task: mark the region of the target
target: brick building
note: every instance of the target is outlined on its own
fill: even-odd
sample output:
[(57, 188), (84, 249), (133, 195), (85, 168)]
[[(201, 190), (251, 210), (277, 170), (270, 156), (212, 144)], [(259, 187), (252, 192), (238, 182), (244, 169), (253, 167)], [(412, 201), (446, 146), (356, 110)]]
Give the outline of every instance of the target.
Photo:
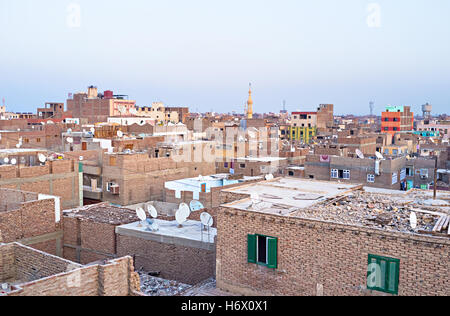
[(93, 265), (85, 266), (15, 243), (0, 244), (0, 284), (4, 285), (6, 289), (0, 289), (0, 296), (141, 296), (139, 276), (134, 271), (132, 258), (126, 257), (108, 261)]
[(127, 96), (119, 95), (113, 95), (112, 91), (106, 91), (102, 94), (99, 94), (97, 88), (93, 86), (90, 86), (87, 93), (77, 93), (73, 95), (73, 97), (67, 100), (67, 110), (72, 113), (73, 117), (87, 119), (89, 123), (106, 122), (108, 117), (132, 116), (133, 109), (136, 109), (136, 101), (124, 99)]
[(411, 110), (411, 106), (387, 106), (385, 112), (382, 112), (381, 131), (384, 133), (390, 133), (393, 137), (396, 133), (409, 132), (413, 130), (414, 122), (414, 114)]
[(60, 201), (59, 197), (55, 197), (29, 192), (6, 189), (0, 189), (0, 241), (7, 243), (14, 242), (18, 242), (51, 254), (62, 256), (62, 237), (63, 233), (62, 229)]
[(408, 194), (384, 191), (380, 193), (365, 190), (361, 191), (351, 185), (284, 178), (249, 186), (223, 191), (224, 199), (230, 203), (221, 206), (218, 216), (217, 266), (216, 270), (217, 288), (238, 294), (256, 296), (265, 295), (324, 296), (347, 295), (411, 295), (448, 296), (450, 292), (449, 249), (450, 241), (446, 232), (430, 234), (438, 221), (448, 215), (436, 209), (434, 215), (418, 212), (418, 226), (413, 230), (409, 223), (410, 211), (418, 197), (421, 193), (413, 192)]
[(390, 159), (378, 160), (367, 158), (362, 159), (358, 158), (345, 157), (321, 155), (308, 155), (305, 165), (305, 177), (310, 179), (341, 182), (346, 183), (360, 183), (368, 186), (395, 190), (399, 190), (406, 187), (406, 175), (405, 171), (406, 161), (406, 157), (398, 157)]
[(64, 233), (64, 258), (76, 262), (83, 264), (87, 264), (101, 260), (112, 259), (117, 258), (117, 240), (115, 232), (115, 228), (121, 225), (138, 221), (135, 211), (127, 209), (111, 206), (108, 202), (84, 207), (65, 211), (63, 215)]
[[(47, 151), (28, 149), (7, 149), (5, 150), (0, 150), (0, 188), (7, 188), (57, 196), (61, 198), (61, 208), (66, 209), (80, 205), (80, 189), (82, 193), (82, 188), (79, 179), (79, 163), (72, 158), (49, 160), (42, 164), (38, 159), (39, 154), (47, 155)], [(15, 165), (11, 164), (13, 160), (17, 161)], [(9, 163), (4, 163), (6, 158)]]
[(337, 143), (344, 146), (348, 148), (348, 153), (354, 155), (358, 148), (364, 155), (374, 156), (376, 151), (377, 145), (377, 140), (375, 137), (361, 136), (350, 136), (348, 137), (338, 138)]
[(213, 277), (215, 273), (216, 254), (216, 245), (215, 240), (217, 232), (215, 228), (211, 228), (207, 231), (204, 231), (200, 221), (189, 220), (180, 227), (176, 221), (168, 221), (159, 219), (155, 220), (159, 227), (159, 231), (150, 231), (143, 225), (138, 222), (120, 226), (116, 228), (117, 238), (117, 251), (119, 256), (123, 256), (128, 255), (134, 257), (136, 268), (154, 273), (165, 279), (178, 281), (187, 284), (193, 285)]
[[(169, 158), (163, 157), (157, 158), (153, 157), (147, 153), (133, 153), (129, 154), (121, 153), (108, 153), (104, 155), (103, 164), (103, 200), (112, 202), (119, 205), (128, 205), (155, 200), (164, 201), (164, 183), (167, 181), (196, 177), (200, 175), (206, 175), (215, 174), (215, 165), (214, 160), (210, 162), (202, 158), (203, 146), (199, 144), (193, 147), (191, 153), (187, 151), (177, 156), (176, 154)], [(184, 153), (189, 155), (183, 158)]]

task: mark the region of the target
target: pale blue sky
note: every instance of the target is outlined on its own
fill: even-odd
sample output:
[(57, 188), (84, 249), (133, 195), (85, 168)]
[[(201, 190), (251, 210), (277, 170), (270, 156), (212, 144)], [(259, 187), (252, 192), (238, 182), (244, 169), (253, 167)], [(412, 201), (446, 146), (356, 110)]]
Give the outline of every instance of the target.
[[(0, 99), (4, 97), (12, 111), (33, 111), (46, 101), (65, 101), (67, 93), (85, 90), (89, 84), (97, 85), (101, 91), (111, 89), (120, 94), (128, 94), (142, 106), (158, 100), (173, 106), (190, 106), (191, 110), (227, 112), (234, 110), (242, 112), (247, 97), (248, 83), (253, 82), (255, 112), (279, 111), (285, 98), (289, 110), (313, 110), (321, 103), (334, 103), (337, 113), (367, 114), (370, 100), (375, 100), (377, 113), (387, 104), (412, 106), (417, 113), (421, 104), (431, 102), (438, 113), (450, 113), (450, 0), (384, 0), (376, 1), (354, 0), (318, 0), (312, 1), (290, 0), (269, 1), (263, 0), (166, 0), (162, 1), (140, 0), (117, 1), (111, 0), (0, 0)], [(368, 28), (368, 4), (377, 2), (381, 9), (381, 28)], [(81, 27), (69, 28), (67, 5), (78, 2), (81, 9)]]

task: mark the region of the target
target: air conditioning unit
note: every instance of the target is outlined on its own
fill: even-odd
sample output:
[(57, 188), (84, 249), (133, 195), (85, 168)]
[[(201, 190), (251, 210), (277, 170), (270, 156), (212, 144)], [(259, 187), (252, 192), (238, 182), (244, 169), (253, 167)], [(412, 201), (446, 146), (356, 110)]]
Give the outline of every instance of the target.
[(119, 195), (120, 193), (120, 189), (119, 185), (115, 184), (113, 185), (111, 185), (110, 188), (110, 193), (114, 195)]

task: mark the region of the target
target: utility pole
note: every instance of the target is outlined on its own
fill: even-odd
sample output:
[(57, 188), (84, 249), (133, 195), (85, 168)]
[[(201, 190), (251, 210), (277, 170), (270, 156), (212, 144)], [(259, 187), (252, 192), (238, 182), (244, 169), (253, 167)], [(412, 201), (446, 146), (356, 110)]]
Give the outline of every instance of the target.
[(434, 193), (433, 197), (435, 201), (437, 197), (437, 175), (438, 161), (438, 157), (435, 152), (435, 161), (434, 178)]

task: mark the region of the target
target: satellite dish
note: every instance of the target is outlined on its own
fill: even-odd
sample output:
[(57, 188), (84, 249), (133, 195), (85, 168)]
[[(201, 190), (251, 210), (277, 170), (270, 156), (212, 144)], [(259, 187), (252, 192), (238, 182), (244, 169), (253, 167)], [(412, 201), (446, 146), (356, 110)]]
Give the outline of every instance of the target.
[(50, 120), (46, 122), (48, 123), (46, 124), (50, 124), (50, 125), (54, 124), (54, 122)]
[(209, 213), (205, 212), (200, 215), (200, 219), (203, 225), (208, 227), (212, 227), (214, 222), (213, 218)]
[(83, 155), (82, 157), (81, 155), (79, 158), (79, 161), (83, 161), (84, 159)]
[(95, 133), (95, 129), (93, 126), (90, 130), (90, 131), (93, 135)]
[(201, 210), (205, 208), (203, 204), (200, 202), (196, 200), (194, 200), (190, 202), (190, 208), (191, 212), (193, 212)]
[(187, 216), (186, 218), (184, 212), (179, 209), (176, 213), (175, 216), (176, 221), (177, 221), (180, 226), (187, 221)]
[(159, 227), (160, 228), (158, 224), (155, 222), (151, 225), (152, 232), (153, 231), (159, 231)]
[(260, 198), (258, 193), (255, 192), (251, 194), (251, 199), (253, 204), (256, 204), (260, 202)]
[(410, 219), (410, 224), (412, 229), (416, 229), (417, 227), (417, 216), (415, 212), (411, 212)]
[(19, 142), (17, 145), (16, 143), (16, 148), (21, 148), (21, 144)]
[(7, 158), (3, 158), (5, 159), (3, 160), (5, 164), (8, 164), (9, 162), (9, 158), (5, 157)]
[(40, 153), (38, 156), (38, 160), (42, 163), (45, 163), (47, 159), (46, 156)]
[(191, 212), (189, 206), (185, 203), (181, 203), (179, 207), (179, 211), (181, 211), (181, 214), (187, 219), (190, 215)]
[(357, 156), (359, 157), (357, 158), (363, 159), (365, 158), (364, 154), (360, 151), (362, 150), (356, 149), (356, 151), (355, 151)]
[(136, 214), (139, 219), (143, 222), (146, 221), (147, 217), (145, 212), (142, 208), (138, 208), (137, 210), (136, 208)]
[(147, 210), (151, 217), (155, 219), (159, 216), (158, 215), (156, 208), (152, 205), (147, 205)]
[(117, 134), (118, 137), (121, 138), (123, 137), (123, 132), (122, 131), (118, 131)]
[(67, 133), (71, 134), (72, 133), (72, 129), (69, 129), (68, 128)]
[(383, 160), (384, 158), (384, 157), (381, 153), (377, 152), (375, 154), (378, 159)]
[(269, 174), (265, 176), (265, 179), (268, 181), (275, 179), (274, 178), (273, 174)]
[(11, 163), (12, 165), (16, 165), (17, 163), (17, 161), (14, 157), (12, 160), (11, 158)]
[(68, 137), (67, 140), (68, 143), (71, 144), (74, 142), (73, 138), (72, 137)]

